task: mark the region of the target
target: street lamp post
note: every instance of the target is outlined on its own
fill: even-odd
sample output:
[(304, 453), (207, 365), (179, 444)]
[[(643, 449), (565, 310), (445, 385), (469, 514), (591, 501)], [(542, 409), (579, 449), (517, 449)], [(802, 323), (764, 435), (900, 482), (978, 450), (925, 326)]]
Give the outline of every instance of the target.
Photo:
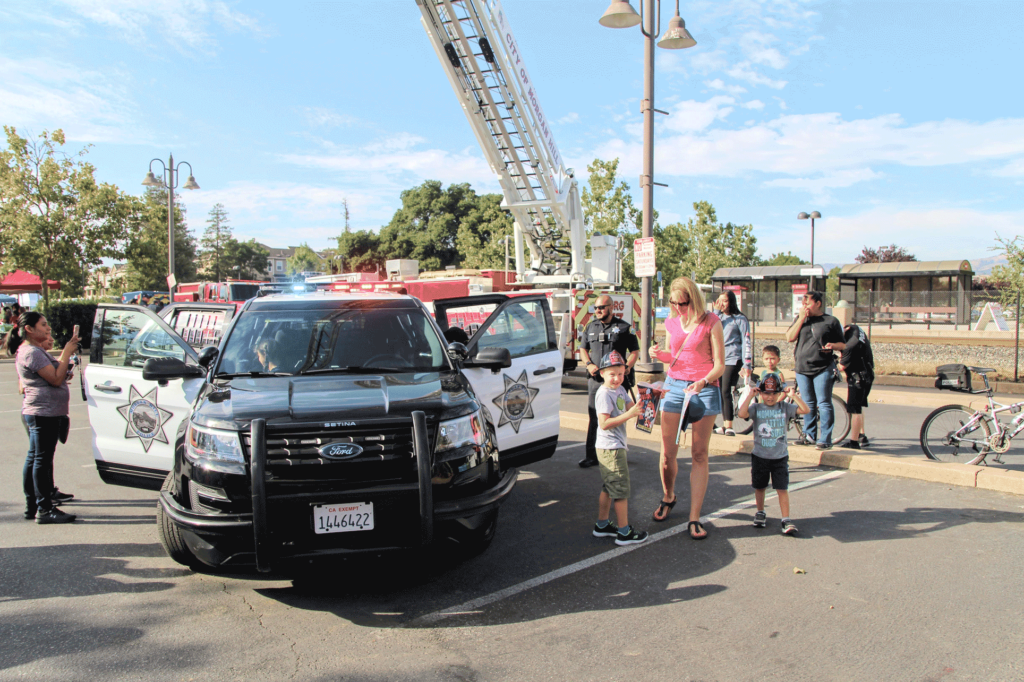
[[(668, 186), (654, 181), (654, 112), (668, 114), (654, 108), (654, 85), (655, 43), (660, 33), (660, 18), (661, 0), (646, 0), (640, 0), (640, 15), (635, 11), (627, 0), (613, 0), (599, 22), (604, 26), (612, 28), (629, 28), (643, 23), (641, 30), (645, 40), (644, 79), (644, 98), (641, 103), (643, 118), (643, 169), (640, 181), (642, 192), (642, 236), (648, 238), (653, 236), (653, 185)], [(652, 277), (641, 277), (641, 314), (640, 335), (642, 340), (637, 371), (650, 373), (661, 372), (661, 363), (652, 363), (649, 354), (649, 348), (653, 340), (651, 317)], [(664, 37), (657, 43), (658, 47), (669, 49), (681, 49), (695, 46), (696, 42), (685, 27), (685, 23), (679, 14), (679, 4), (676, 0), (676, 14), (670, 21)]]
[[(819, 211), (814, 211), (809, 214), (805, 212), (799, 213), (797, 217), (802, 220), (810, 218), (811, 224), (811, 253), (810, 257), (812, 270), (815, 266), (814, 255), (814, 220), (822, 218)], [(814, 290), (814, 276), (813, 273), (810, 277), (810, 290)]]
[[(171, 153), (168, 164), (164, 164), (162, 160), (158, 158), (151, 160), (148, 172), (142, 183), (146, 187), (166, 187), (168, 196), (168, 288), (172, 301), (175, 287), (171, 285), (170, 277), (174, 274), (174, 190), (177, 186), (180, 166), (185, 165), (189, 166), (189, 175), (182, 188), (190, 190), (200, 189), (194, 177), (190, 163), (182, 161), (176, 167)], [(163, 173), (161, 177), (156, 177), (152, 170), (152, 162), (160, 162), (163, 168)]]

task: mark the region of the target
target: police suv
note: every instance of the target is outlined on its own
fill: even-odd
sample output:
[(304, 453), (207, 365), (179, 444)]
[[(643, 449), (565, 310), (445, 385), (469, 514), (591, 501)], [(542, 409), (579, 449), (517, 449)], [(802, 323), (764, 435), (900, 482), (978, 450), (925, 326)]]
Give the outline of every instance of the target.
[[(107, 483), (160, 490), (157, 519), (161, 541), (171, 558), (188, 566), (254, 564), (261, 570), (296, 559), (417, 547), (441, 538), (455, 541), (471, 552), (485, 549), (494, 535), (499, 507), (515, 486), (518, 467), (552, 457), (558, 441), (561, 361), (548, 302), (542, 294), (511, 297), (497, 294), (435, 301), (433, 314), (416, 298), (396, 294), (277, 293), (252, 299), (237, 312), (210, 304), (182, 305), (162, 316), (134, 305), (102, 304), (97, 309), (85, 379), (97, 470)], [(466, 344), (445, 342), (445, 331), (465, 310), (491, 312)]]

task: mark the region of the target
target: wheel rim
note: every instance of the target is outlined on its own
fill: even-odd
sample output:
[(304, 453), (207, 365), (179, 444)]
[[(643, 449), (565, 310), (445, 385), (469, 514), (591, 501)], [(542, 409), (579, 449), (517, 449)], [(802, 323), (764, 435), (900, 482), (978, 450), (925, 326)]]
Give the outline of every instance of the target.
[[(973, 463), (981, 459), (987, 451), (987, 447), (953, 437), (971, 420), (973, 412), (960, 408), (942, 410), (930, 416), (922, 431), (921, 442), (926, 454), (933, 459), (944, 462)], [(989, 427), (983, 419), (969, 432), (962, 432), (960, 436), (967, 441), (986, 441), (989, 435)]]

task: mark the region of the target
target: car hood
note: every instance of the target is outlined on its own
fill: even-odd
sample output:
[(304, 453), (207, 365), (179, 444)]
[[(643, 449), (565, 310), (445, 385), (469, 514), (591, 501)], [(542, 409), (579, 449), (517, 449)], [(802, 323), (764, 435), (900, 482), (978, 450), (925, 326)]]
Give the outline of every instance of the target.
[(262, 418), (271, 423), (360, 420), (410, 416), (414, 410), (426, 411), (428, 417), (445, 419), (470, 413), (479, 408), (467, 380), (458, 372), (396, 374), (236, 378), (223, 385), (208, 384), (193, 413), (193, 422), (215, 428), (246, 429), (253, 418)]

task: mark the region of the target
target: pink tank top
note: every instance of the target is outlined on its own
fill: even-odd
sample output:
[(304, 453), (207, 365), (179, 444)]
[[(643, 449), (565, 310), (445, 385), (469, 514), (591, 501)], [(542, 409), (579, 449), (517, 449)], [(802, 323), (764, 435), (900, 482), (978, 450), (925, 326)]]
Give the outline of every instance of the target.
[[(712, 313), (708, 313), (703, 321), (691, 332), (687, 333), (683, 328), (682, 318), (678, 317), (666, 319), (666, 328), (669, 338), (669, 351), (659, 351), (657, 359), (666, 365), (668, 377), (679, 380), (696, 381), (705, 377), (714, 367), (711, 330), (720, 319)], [(717, 380), (711, 384), (718, 387)]]

